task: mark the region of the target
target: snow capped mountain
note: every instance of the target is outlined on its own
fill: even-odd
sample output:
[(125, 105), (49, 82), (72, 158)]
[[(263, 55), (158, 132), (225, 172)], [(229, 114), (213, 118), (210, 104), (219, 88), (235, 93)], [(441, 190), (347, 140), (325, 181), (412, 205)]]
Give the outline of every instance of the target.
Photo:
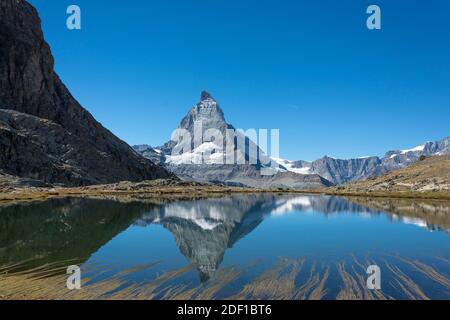
[(396, 169), (400, 169), (410, 165), (418, 161), (421, 156), (433, 156), (450, 154), (450, 136), (439, 141), (433, 142), (427, 142), (414, 148), (402, 150), (396, 150), (387, 152), (385, 156), (382, 160), (383, 168), (387, 171), (391, 171)]
[[(439, 141), (433, 142), (427, 142), (413, 148), (402, 150), (395, 150), (387, 152), (383, 158), (375, 157), (362, 157), (354, 159), (337, 159), (326, 156), (312, 162), (307, 172), (311, 174), (317, 174), (336, 184), (343, 184), (349, 182), (366, 179), (371, 176), (378, 176), (394, 170), (406, 167), (418, 161), (421, 156), (433, 156), (450, 154), (450, 136)], [(297, 163), (288, 160), (284, 160), (288, 163)], [(303, 168), (308, 167), (306, 164)]]
[[(182, 140), (183, 148), (179, 148), (180, 141), (171, 140), (160, 147), (154, 148), (146, 145), (134, 146), (135, 151), (150, 159), (162, 165), (167, 169), (183, 179), (211, 183), (262, 188), (318, 188), (333, 185), (328, 181), (314, 174), (310, 174), (305, 162), (285, 163), (285, 165), (267, 156), (257, 144), (243, 133), (226, 122), (224, 113), (215, 99), (207, 92), (203, 90), (199, 102), (191, 108), (187, 115), (182, 119), (175, 133), (183, 136)], [(185, 137), (191, 138), (191, 143), (184, 144)], [(230, 154), (233, 164), (229, 164)]]
[[(241, 164), (258, 164), (262, 166), (268, 165), (270, 160), (260, 148), (253, 141), (231, 125), (226, 122), (224, 114), (217, 101), (208, 92), (204, 91), (201, 94), (200, 100), (188, 113), (181, 121), (176, 131), (187, 133), (191, 140), (190, 150), (183, 150), (182, 154), (177, 152), (175, 148), (177, 143), (173, 140), (169, 141), (159, 148), (166, 157), (167, 160), (173, 158), (169, 162), (180, 165), (183, 164), (222, 164), (227, 163), (226, 155), (234, 157), (234, 162)], [(203, 159), (200, 154), (213, 154), (204, 158), (207, 162), (202, 163), (197, 161)]]

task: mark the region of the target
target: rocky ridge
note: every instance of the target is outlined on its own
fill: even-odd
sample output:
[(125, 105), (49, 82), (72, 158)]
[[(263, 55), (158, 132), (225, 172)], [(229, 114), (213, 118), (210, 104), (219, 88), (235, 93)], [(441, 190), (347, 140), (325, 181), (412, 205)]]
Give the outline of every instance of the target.
[(138, 154), (132, 148), (115, 136), (94, 119), (92, 115), (76, 101), (54, 71), (54, 61), (49, 45), (45, 42), (38, 13), (29, 3), (23, 0), (1, 0), (0, 6), (0, 165), (4, 175), (8, 175), (39, 180), (45, 183), (53, 183), (73, 186), (115, 182), (124, 180), (137, 181), (159, 178), (165, 178), (173, 176), (164, 169)]

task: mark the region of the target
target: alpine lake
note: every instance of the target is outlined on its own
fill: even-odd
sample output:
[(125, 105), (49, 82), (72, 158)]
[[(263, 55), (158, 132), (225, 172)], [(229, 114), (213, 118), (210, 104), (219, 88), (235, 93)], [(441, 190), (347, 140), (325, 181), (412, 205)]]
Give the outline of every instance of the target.
[[(354, 197), (348, 198), (319, 195), (277, 194), (233, 194), (215, 197), (184, 200), (150, 199), (107, 199), (65, 198), (33, 202), (0, 204), (0, 299), (276, 299), (450, 299), (450, 201)], [(68, 266), (79, 267), (82, 287), (78, 290), (68, 290)], [(377, 270), (379, 283), (376, 289), (367, 284), (372, 270)]]

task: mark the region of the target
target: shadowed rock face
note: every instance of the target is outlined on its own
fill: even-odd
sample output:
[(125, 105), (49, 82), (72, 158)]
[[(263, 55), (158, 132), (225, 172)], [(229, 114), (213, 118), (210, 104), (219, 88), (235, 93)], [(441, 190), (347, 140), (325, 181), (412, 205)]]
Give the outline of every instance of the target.
[(122, 180), (139, 181), (147, 179), (164, 178), (171, 176), (167, 171), (136, 153), (124, 142), (120, 140), (98, 122), (75, 100), (54, 71), (54, 62), (50, 49), (43, 36), (40, 19), (35, 9), (24, 0), (1, 0), (0, 5), (0, 109), (14, 110), (0, 114), (0, 169), (8, 174), (37, 179), (47, 182), (69, 185), (80, 185), (117, 182)]

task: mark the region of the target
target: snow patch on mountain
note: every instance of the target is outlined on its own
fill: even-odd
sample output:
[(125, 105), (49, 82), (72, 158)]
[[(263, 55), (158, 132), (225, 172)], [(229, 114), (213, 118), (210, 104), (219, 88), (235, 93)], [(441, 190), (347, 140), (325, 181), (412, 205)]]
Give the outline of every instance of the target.
[(311, 168), (309, 167), (296, 168), (295, 165), (295, 161), (288, 160), (279, 158), (276, 158), (272, 157), (272, 160), (279, 164), (281, 166), (285, 168), (286, 170), (283, 171), (288, 171), (304, 175), (311, 174)]
[(191, 152), (186, 152), (179, 155), (166, 155), (166, 162), (173, 165), (194, 164), (224, 164), (224, 154), (222, 149), (218, 146), (212, 142), (206, 142), (199, 146)]
[(426, 144), (423, 144), (416, 147), (410, 149), (400, 150), (400, 152), (398, 153), (392, 154), (390, 157), (391, 159), (397, 157), (395, 156), (407, 154), (411, 152), (423, 152), (425, 148)]

